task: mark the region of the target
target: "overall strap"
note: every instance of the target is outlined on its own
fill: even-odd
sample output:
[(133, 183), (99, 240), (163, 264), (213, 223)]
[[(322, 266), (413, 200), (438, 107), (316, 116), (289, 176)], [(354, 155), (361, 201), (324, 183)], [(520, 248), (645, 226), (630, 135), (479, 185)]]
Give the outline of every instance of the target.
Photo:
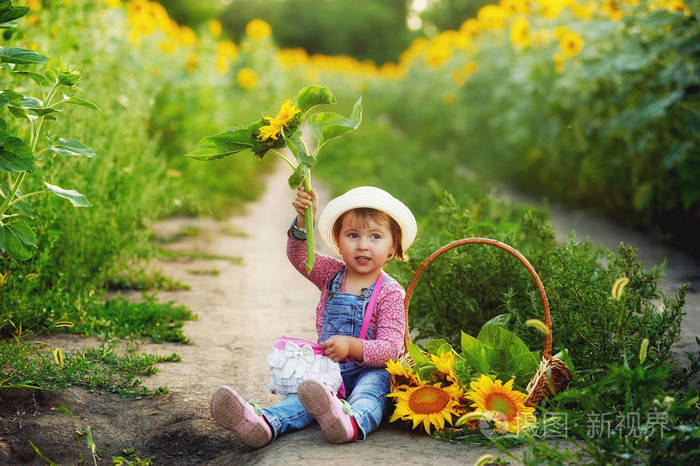
[(376, 283), (371, 296), (367, 307), (365, 313), (360, 333), (357, 337), (364, 340), (367, 334), (370, 322), (376, 303), (376, 301), (385, 278), (385, 274), (382, 272), (379, 277)]

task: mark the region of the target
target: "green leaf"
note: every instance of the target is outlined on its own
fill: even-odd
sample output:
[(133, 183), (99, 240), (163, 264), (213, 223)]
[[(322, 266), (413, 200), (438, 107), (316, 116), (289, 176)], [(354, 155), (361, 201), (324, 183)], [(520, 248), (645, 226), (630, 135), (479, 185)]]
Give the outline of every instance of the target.
[(500, 331), (501, 327), (492, 325), (488, 326), (483, 326), (477, 337), (478, 340), (483, 344), (488, 346), (492, 348), (498, 348), (500, 341)]
[(431, 364), (430, 360), (425, 356), (420, 347), (414, 344), (409, 342), (407, 345), (407, 350), (413, 360), (417, 366), (422, 365), (426, 365)]
[(26, 109), (39, 109), (43, 107), (43, 102), (39, 99), (35, 97), (31, 96), (22, 96), (19, 106)]
[(299, 91), (296, 100), (297, 105), (301, 111), (303, 113), (317, 105), (326, 104), (335, 104), (337, 101), (335, 97), (327, 86), (307, 86)]
[(48, 150), (57, 154), (75, 156), (82, 156), (91, 158), (95, 157), (94, 151), (77, 140), (70, 138), (60, 138), (57, 145), (48, 147)]
[(9, 103), (16, 106), (20, 106), (21, 104), (22, 99), (22, 95), (14, 91), (9, 89), (5, 89), (5, 90), (0, 91), (0, 95), (7, 99)]
[(15, 29), (19, 27), (19, 23), (15, 21), (13, 21), (9, 22), (0, 24), (0, 29), (7, 29), (7, 30), (11, 29)]
[(28, 115), (25, 109), (20, 107), (14, 106), (8, 106), (8, 109), (13, 116), (17, 118), (26, 118), (31, 120), (31, 119)]
[(461, 336), (462, 356), (468, 364), (480, 373), (488, 373), (490, 369), (487, 359), (487, 351), (483, 344), (478, 340), (470, 335), (462, 332)]
[(26, 260), (32, 257), (36, 249), (36, 235), (27, 222), (20, 219), (4, 224), (0, 223), (0, 249), (14, 258), (18, 260)]
[(507, 325), (509, 322), (512, 315), (505, 313), (507, 314), (500, 314), (490, 319), (490, 320), (483, 324), (482, 328), (488, 326), (499, 326), (507, 329)]
[(40, 116), (44, 116), (50, 114), (50, 113), (61, 112), (60, 110), (52, 108), (53, 107), (44, 107), (42, 108), (30, 108), (29, 107), (28, 112), (34, 115)]
[(432, 365), (427, 365), (423, 366), (417, 366), (416, 371), (421, 380), (429, 380), (431, 379), (433, 375), (437, 373), (437, 369)]
[(33, 50), (13, 47), (0, 47), (0, 62), (3, 63), (28, 64), (42, 64), (48, 62), (49, 58)]
[[(30, 206), (29, 201), (26, 197), (12, 206), (13, 211), (15, 210), (19, 212), (19, 214), (25, 216), (23, 217), (31, 218), (33, 217), (33, 213)], [(0, 195), (5, 198), (8, 194), (7, 188), (0, 186)], [(17, 199), (23, 196), (23, 192), (19, 188), (15, 195)]]
[(539, 351), (532, 351), (534, 352), (523, 353), (509, 359), (508, 360), (505, 366), (505, 370), (507, 373), (514, 374), (516, 378), (521, 384), (529, 379), (539, 367)]
[(99, 108), (94, 104), (84, 99), (77, 97), (69, 97), (64, 94), (64, 100), (56, 104), (61, 104), (65, 103), (69, 104), (78, 105), (90, 108), (94, 110), (99, 110)]
[(302, 139), (301, 132), (297, 131), (289, 137), (285, 138), (286, 145), (295, 157), (299, 165), (304, 165), (311, 169), (316, 163), (316, 159), (308, 154), (306, 150), (306, 147)]
[(27, 441), (34, 450), (36, 454), (46, 462), (48, 466), (57, 466), (57, 464), (48, 458), (29, 440), (27, 440)]
[(248, 128), (234, 128), (214, 135), (202, 138), (194, 149), (184, 156), (189, 157), (199, 160), (212, 160), (222, 158), (226, 156), (234, 154), (243, 150), (252, 148), (254, 144), (252, 140), (253, 136)]
[(30, 12), (30, 8), (26, 7), (16, 7), (4, 8), (4, 6), (0, 12), (0, 24), (3, 24), (9, 22), (24, 16)]
[(33, 153), (28, 145), (22, 139), (15, 137), (4, 131), (0, 131), (0, 172), (18, 172), (31, 171), (34, 167), (35, 162)]
[(49, 79), (42, 74), (30, 71), (26, 71), (13, 71), (13, 74), (22, 75), (30, 78), (34, 81), (40, 85), (50, 84)]
[(90, 426), (87, 426), (86, 430), (87, 440), (87, 444), (95, 461), (95, 463), (96, 465), (96, 460), (95, 460), (96, 454), (96, 446), (92, 435), (91, 428)]
[(425, 348), (428, 353), (433, 354), (438, 356), (444, 352), (453, 351), (452, 347), (446, 340), (442, 339), (437, 339), (429, 342), (425, 344)]
[(303, 183), (303, 181), (308, 175), (310, 171), (308, 167), (304, 164), (300, 164), (295, 170), (292, 175), (288, 178), (288, 183), (290, 188), (295, 189)]
[(61, 405), (61, 406), (56, 407), (54, 410), (62, 413), (67, 414), (71, 417), (73, 417), (73, 413), (66, 407)]
[(66, 190), (60, 187), (44, 182), (45, 185), (48, 191), (59, 197), (69, 200), (74, 207), (90, 207), (91, 205), (87, 198), (82, 194), (74, 190)]
[(308, 120), (308, 125), (313, 134), (317, 144), (317, 150), (329, 140), (340, 136), (357, 128), (361, 122), (362, 118), (362, 109), (361, 102), (362, 98), (360, 97), (354, 106), (350, 118), (348, 118), (336, 113), (322, 112), (312, 115)]

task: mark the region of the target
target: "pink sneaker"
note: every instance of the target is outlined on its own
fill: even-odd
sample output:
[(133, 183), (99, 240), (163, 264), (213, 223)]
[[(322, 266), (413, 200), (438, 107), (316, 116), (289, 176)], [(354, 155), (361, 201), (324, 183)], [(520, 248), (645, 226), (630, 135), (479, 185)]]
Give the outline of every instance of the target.
[(302, 381), (298, 388), (298, 396), (305, 409), (317, 420), (323, 432), (332, 443), (345, 443), (355, 441), (355, 431), (350, 413), (350, 406), (347, 401), (338, 399), (334, 393), (325, 382), (313, 379)]
[(272, 433), (259, 408), (250, 404), (230, 387), (223, 385), (218, 388), (212, 397), (210, 406), (212, 416), (217, 424), (233, 432), (235, 436), (248, 446), (254, 448), (262, 447), (272, 440)]

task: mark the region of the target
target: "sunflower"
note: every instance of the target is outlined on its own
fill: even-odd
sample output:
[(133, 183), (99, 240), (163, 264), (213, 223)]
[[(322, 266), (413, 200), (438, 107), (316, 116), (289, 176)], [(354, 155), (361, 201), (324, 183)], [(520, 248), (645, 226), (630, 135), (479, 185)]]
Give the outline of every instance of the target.
[(289, 122), (293, 119), (295, 115), (296, 115), (302, 112), (296, 105), (291, 103), (290, 99), (286, 99), (282, 105), (275, 119), (283, 126), (287, 126)]
[(237, 82), (243, 89), (249, 90), (256, 87), (258, 81), (258, 77), (257, 73), (253, 70), (249, 68), (242, 68), (237, 74)]
[(247, 36), (254, 40), (259, 40), (269, 36), (272, 32), (271, 28), (269, 24), (263, 20), (259, 19), (252, 19), (246, 26), (245, 31)]
[(506, 432), (517, 433), (522, 429), (528, 428), (535, 420), (534, 412), (535, 408), (523, 405), (528, 395), (512, 389), (513, 379), (509, 380), (504, 386), (500, 380), (494, 381), (483, 373), (478, 380), (471, 382), (469, 391), (465, 397), (473, 401), (471, 407), (475, 408), (475, 412), (484, 412), (489, 413), (495, 418), (496, 430), (502, 433)]
[(260, 127), (258, 138), (262, 141), (269, 139), (277, 140), (282, 128), (288, 126), (290, 121), (298, 114), (302, 112), (296, 105), (291, 103), (290, 99), (286, 99), (282, 105), (276, 117), (265, 116), (264, 119), (268, 120), (268, 125)]
[(418, 376), (414, 374), (412, 368), (408, 368), (399, 362), (390, 359), (386, 364), (386, 369), (392, 376), (392, 380), (397, 387), (420, 384), (421, 382)]
[(525, 48), (529, 47), (531, 40), (530, 26), (525, 18), (519, 17), (515, 22), (512, 28), (511, 27), (510, 38), (511, 42), (518, 47)]
[(568, 58), (575, 56), (580, 53), (583, 47), (583, 42), (581, 38), (578, 34), (574, 32), (569, 31), (564, 33), (560, 39), (560, 47), (563, 54)]
[(438, 371), (446, 376), (448, 380), (454, 383), (457, 383), (457, 378), (455, 370), (455, 354), (451, 351), (446, 351), (438, 356), (434, 354), (430, 355), (433, 363)]
[(443, 429), (446, 421), (452, 425), (452, 416), (461, 414), (458, 407), (461, 390), (455, 385), (444, 387), (439, 383), (432, 385), (422, 383), (417, 386), (411, 387), (404, 391), (399, 391), (388, 394), (387, 397), (394, 397), (396, 406), (390, 422), (398, 420), (412, 420), (414, 429), (422, 423), (425, 430), (429, 435), (432, 426), (439, 430)]
[(269, 124), (265, 126), (259, 127), (259, 133), (258, 137), (261, 141), (265, 141), (269, 139), (276, 140), (278, 139), (279, 134), (281, 127), (275, 119), (268, 119)]

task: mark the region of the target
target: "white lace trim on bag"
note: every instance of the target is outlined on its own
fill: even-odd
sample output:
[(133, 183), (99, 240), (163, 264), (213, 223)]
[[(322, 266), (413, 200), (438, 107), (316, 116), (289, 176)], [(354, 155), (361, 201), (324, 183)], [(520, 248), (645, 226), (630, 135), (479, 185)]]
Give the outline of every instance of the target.
[(269, 389), (274, 393), (281, 395), (296, 393), (298, 385), (304, 380), (313, 377), (324, 381), (337, 393), (342, 383), (342, 376), (340, 370), (340, 365), (325, 355), (315, 354), (311, 346), (307, 345), (300, 346), (292, 342), (286, 342), (284, 349), (273, 348), (267, 358), (267, 362), (271, 369), (272, 375)]

